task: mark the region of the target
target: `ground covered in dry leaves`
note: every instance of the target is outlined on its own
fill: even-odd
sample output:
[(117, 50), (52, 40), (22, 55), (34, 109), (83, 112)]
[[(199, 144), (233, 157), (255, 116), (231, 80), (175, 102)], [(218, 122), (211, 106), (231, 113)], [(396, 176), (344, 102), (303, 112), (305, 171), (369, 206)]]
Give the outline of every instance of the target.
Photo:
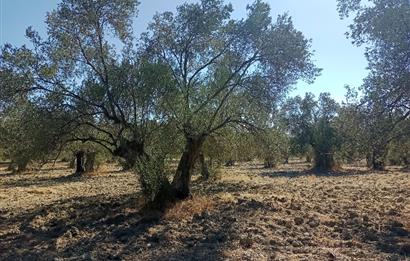
[(306, 165), (295, 162), (275, 170), (262, 169), (259, 164), (244, 164), (231, 168), (223, 168), (220, 180), (209, 182), (193, 181), (194, 198), (177, 204), (165, 212), (142, 212), (137, 178), (133, 173), (119, 171), (114, 167), (107, 167), (91, 175), (79, 178), (71, 176), (72, 172), (63, 165), (47, 166), (44, 170), (23, 174), (12, 174), (0, 170), (0, 260), (257, 260), (410, 260), (410, 173), (393, 169), (376, 173), (347, 167), (342, 172), (319, 175), (306, 170)]

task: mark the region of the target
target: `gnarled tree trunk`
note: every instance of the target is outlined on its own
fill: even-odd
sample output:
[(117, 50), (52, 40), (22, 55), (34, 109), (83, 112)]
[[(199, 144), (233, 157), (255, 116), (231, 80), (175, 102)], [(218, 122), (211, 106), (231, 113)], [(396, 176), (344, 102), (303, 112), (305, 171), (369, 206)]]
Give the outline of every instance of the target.
[(76, 160), (76, 166), (75, 175), (81, 175), (85, 172), (84, 163), (84, 157), (85, 153), (83, 151), (79, 151), (75, 154)]
[(7, 169), (7, 171), (12, 171), (13, 173), (16, 169), (16, 165), (13, 161), (9, 163)]
[(323, 152), (315, 150), (314, 153), (315, 154), (314, 159), (314, 168), (317, 170), (321, 171), (325, 171), (332, 170), (335, 166), (335, 162), (333, 157), (333, 153), (329, 152)]
[(173, 179), (172, 185), (174, 192), (176, 198), (180, 199), (184, 199), (190, 197), (190, 183), (195, 164), (199, 156), (203, 142), (204, 142), (204, 137), (190, 137), (186, 139), (186, 143), (185, 148), (178, 165), (175, 175)]
[(204, 154), (201, 152), (199, 155), (199, 159), (201, 167), (201, 175), (204, 180), (208, 180), (210, 176), (210, 175), (207, 163), (206, 163)]
[(271, 159), (265, 159), (264, 164), (264, 168), (274, 168), (275, 166), (275, 164), (273, 160)]
[(123, 167), (124, 170), (129, 170), (133, 168), (135, 166), (137, 159), (145, 155), (144, 148), (144, 143), (142, 142), (137, 141), (133, 140), (131, 141), (127, 140), (122, 142), (122, 143), (119, 147), (114, 150), (114, 156), (122, 157), (125, 161)]
[(15, 161), (10, 162), (7, 169), (8, 171), (12, 171), (14, 173), (21, 173), (26, 171), (28, 166), (30, 162), (30, 160), (28, 159), (24, 159), (18, 159), (15, 163)]
[(368, 168), (372, 169), (373, 170), (384, 170), (385, 166), (385, 160), (384, 153), (381, 151), (377, 150), (373, 150), (373, 152), (368, 154), (366, 158)]
[(402, 158), (402, 164), (404, 167), (404, 169), (408, 169), (410, 166), (410, 159), (405, 155), (403, 155)]
[(95, 163), (96, 153), (94, 152), (87, 152), (85, 156), (85, 165), (84, 163), (85, 172), (93, 172), (95, 169)]
[(226, 167), (234, 166), (235, 164), (235, 160), (231, 159), (230, 159), (226, 161), (225, 164)]
[(289, 156), (286, 156), (284, 160), (283, 164), (289, 164)]

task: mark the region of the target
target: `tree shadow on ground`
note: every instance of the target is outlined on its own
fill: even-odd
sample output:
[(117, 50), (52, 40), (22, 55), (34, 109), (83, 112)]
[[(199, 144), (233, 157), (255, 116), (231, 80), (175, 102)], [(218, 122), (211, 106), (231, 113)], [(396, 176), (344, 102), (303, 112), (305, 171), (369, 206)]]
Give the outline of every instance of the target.
[(82, 177), (71, 174), (63, 176), (51, 177), (42, 177), (34, 176), (36, 177), (31, 176), (28, 174), (19, 174), (22, 178), (15, 180), (7, 181), (3, 183), (0, 187), (6, 188), (27, 187), (35, 186), (38, 187), (48, 187), (66, 183), (70, 183), (84, 181), (82, 180), (86, 177)]
[(63, 171), (70, 170), (74, 171), (74, 168), (69, 167), (69, 166), (67, 163), (66, 166), (61, 166), (60, 164), (58, 165), (53, 165), (49, 167), (45, 168), (41, 167), (41, 168), (37, 170), (40, 172), (58, 171)]
[[(287, 163), (279, 164), (276, 165), (279, 166), (280, 166), (286, 169), (304, 169), (308, 168), (313, 164), (310, 162), (303, 161), (295, 160), (297, 161), (292, 160)], [(246, 163), (240, 163), (236, 165), (236, 167), (240, 167), (250, 170), (266, 169), (265, 166), (266, 165), (262, 162), (250, 162)]]
[(115, 174), (127, 172), (127, 170), (119, 169), (115, 170), (98, 170), (98, 173), (101, 174)]
[(402, 223), (393, 218), (384, 220), (378, 223), (377, 225), (373, 222), (369, 222), (367, 214), (362, 218), (361, 217), (349, 214), (345, 214), (347, 215), (342, 219), (337, 227), (342, 236), (342, 239), (347, 240), (353, 239), (364, 243), (373, 245), (382, 252), (394, 255), (392, 256), (397, 258), (392, 260), (400, 260), (400, 257), (406, 257), (410, 256), (410, 232), (406, 229)]
[[(18, 173), (8, 173), (4, 174), (0, 173), (0, 177), (5, 176), (16, 178), (14, 179), (3, 182), (3, 183), (0, 187), (6, 188), (27, 187), (35, 186), (38, 187), (47, 187), (71, 183), (81, 182), (85, 180), (85, 179), (94, 178), (94, 173), (88, 173), (81, 175), (77, 175), (76, 173), (68, 172), (71, 168), (48, 168), (50, 169), (44, 170), (40, 173), (36, 172), (33, 176), (34, 172)], [(115, 171), (105, 171), (97, 172), (98, 179), (103, 179), (109, 177), (118, 173), (124, 173), (120, 170)], [(53, 171), (60, 170), (67, 171), (66, 175), (50, 176)]]
[(90, 252), (97, 244), (102, 243), (107, 235), (112, 235), (116, 238), (116, 231), (122, 230), (124, 225), (135, 227), (137, 232), (143, 232), (142, 228), (148, 224), (138, 211), (138, 196), (135, 194), (131, 194), (120, 197), (110, 198), (104, 198), (104, 196), (84, 197), (73, 198), (38, 208), (16, 215), (12, 213), (7, 213), (1, 216), (0, 235), (0, 259), (4, 260), (29, 259), (52, 259), (58, 256), (72, 256), (76, 253), (82, 252), (85, 253)]
[(215, 182), (217, 183), (199, 181), (195, 181), (192, 185), (195, 190), (198, 193), (202, 195), (214, 195), (222, 192), (229, 193), (241, 193), (244, 191), (254, 191), (271, 190), (271, 184), (258, 184), (250, 185), (245, 182), (237, 182), (233, 183), (225, 182), (221, 183)]
[(205, 261), (210, 260), (226, 260), (224, 252), (239, 241), (239, 247), (246, 249), (251, 247), (254, 242), (253, 238), (242, 229), (249, 229), (249, 226), (242, 225), (251, 219), (249, 218), (254, 215), (254, 212), (259, 210), (266, 211), (272, 211), (272, 206), (265, 202), (256, 201), (252, 199), (242, 199), (235, 203), (229, 202), (219, 203), (217, 207), (211, 212), (206, 212), (194, 217), (188, 225), (188, 235), (180, 238), (182, 245), (170, 251), (165, 248), (162, 255), (153, 255), (145, 260), (159, 260), (163, 261), (168, 260), (201, 260)]
[[(184, 223), (179, 220), (169, 220), (164, 217), (164, 211), (144, 211), (140, 193), (134, 193), (121, 196), (115, 196), (109, 197), (102, 195), (90, 197), (80, 197), (72, 198), (16, 214), (4, 212), (0, 214), (0, 260), (50, 260), (58, 258), (76, 258), (80, 260), (119, 260), (127, 258), (146, 260), (223, 260), (223, 252), (237, 234), (235, 224), (242, 222), (257, 209), (270, 209), (269, 205), (251, 200), (243, 199), (234, 204), (230, 203), (220, 203), (214, 209), (196, 214)], [(210, 187), (222, 187), (222, 183), (216, 186), (208, 184), (205, 189), (208, 193)], [(238, 190), (242, 187), (232, 186), (229, 190)]]
[[(221, 247), (228, 240), (231, 229), (232, 219), (221, 219), (220, 209), (213, 213), (202, 213), (193, 217), (192, 221), (183, 228), (179, 228), (179, 221), (172, 222), (163, 219), (164, 212), (156, 211), (142, 211), (142, 205), (138, 194), (131, 194), (120, 197), (106, 198), (102, 196), (74, 198), (34, 209), (17, 215), (7, 213), (0, 216), (0, 260), (45, 260), (59, 258), (71, 258), (76, 257), (82, 260), (89, 260), (93, 258), (104, 260), (113, 260), (136, 256), (144, 249), (145, 260), (185, 260), (193, 257), (197, 260), (220, 260)], [(157, 225), (164, 228), (155, 234), (149, 233), (150, 229), (155, 228)], [(175, 238), (172, 233), (177, 233), (184, 229), (185, 234)], [(169, 247), (170, 242), (174, 245)]]
[(3, 178), (10, 177), (14, 177), (20, 175), (20, 173), (7, 171), (3, 171), (5, 172), (0, 173), (0, 178), (5, 177)]
[(379, 175), (388, 174), (388, 171), (377, 171), (377, 172), (369, 170), (343, 170), (345, 169), (334, 171), (318, 171), (314, 169), (295, 171), (271, 170), (266, 170), (266, 169), (258, 174), (263, 177), (276, 178), (293, 178), (313, 176), (322, 177), (330, 177), (328, 178), (337, 177), (350, 177), (366, 175)]

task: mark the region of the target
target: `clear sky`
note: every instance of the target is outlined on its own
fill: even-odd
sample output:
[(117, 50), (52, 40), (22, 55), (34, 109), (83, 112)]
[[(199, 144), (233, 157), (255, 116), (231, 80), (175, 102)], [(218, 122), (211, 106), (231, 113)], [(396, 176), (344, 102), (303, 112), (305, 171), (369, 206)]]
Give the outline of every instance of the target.
[[(350, 40), (345, 38), (345, 33), (348, 29), (348, 21), (341, 21), (336, 10), (336, 0), (313, 0), (309, 1), (291, 0), (264, 0), (270, 3), (273, 18), (282, 13), (287, 12), (292, 16), (296, 28), (304, 33), (306, 37), (313, 40), (312, 45), (315, 52), (314, 58), (318, 67), (323, 68), (322, 74), (311, 86), (302, 82), (298, 84), (296, 90), (290, 95), (303, 94), (309, 91), (317, 95), (321, 92), (330, 92), (335, 99), (339, 101), (343, 100), (345, 92), (344, 85), (359, 86), (367, 74), (366, 69), (367, 63), (363, 54), (365, 50), (352, 45)], [(59, 0), (0, 0), (0, 44), (9, 43), (19, 46), (28, 42), (24, 36), (26, 28), (31, 25), (44, 36), (46, 28), (44, 24), (46, 13), (57, 7)], [(175, 11), (176, 6), (184, 2), (195, 2), (195, 0), (140, 0), (139, 12), (138, 16), (134, 21), (134, 31), (138, 35), (146, 29), (148, 23), (156, 12)], [(244, 17), (246, 13), (246, 5), (253, 2), (253, 0), (231, 0), (234, 7), (234, 18)]]

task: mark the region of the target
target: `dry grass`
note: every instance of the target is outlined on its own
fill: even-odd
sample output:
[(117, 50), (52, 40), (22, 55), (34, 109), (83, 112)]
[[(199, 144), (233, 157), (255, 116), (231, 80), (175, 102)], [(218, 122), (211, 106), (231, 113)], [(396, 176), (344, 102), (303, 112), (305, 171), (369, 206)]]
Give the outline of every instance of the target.
[(196, 215), (198, 215), (206, 211), (212, 211), (214, 207), (214, 203), (211, 198), (202, 196), (195, 196), (191, 199), (190, 199), (175, 203), (173, 206), (166, 210), (164, 215), (164, 219), (172, 221), (184, 221), (182, 220), (188, 221), (192, 219)]
[(42, 206), (72, 199), (72, 198), (98, 196), (119, 196), (137, 192), (139, 188), (137, 176), (133, 173), (129, 172), (119, 172), (120, 167), (113, 165), (104, 165), (98, 170), (92, 173), (88, 173), (82, 177), (73, 177), (74, 170), (69, 168), (67, 163), (57, 163), (56, 165), (50, 164), (45, 165), (41, 170), (17, 174), (6, 172), (5, 168), (0, 169), (0, 211), (28, 211)]
[(26, 192), (30, 194), (50, 194), (55, 193), (54, 190), (46, 188), (36, 188), (32, 189), (28, 189)]

